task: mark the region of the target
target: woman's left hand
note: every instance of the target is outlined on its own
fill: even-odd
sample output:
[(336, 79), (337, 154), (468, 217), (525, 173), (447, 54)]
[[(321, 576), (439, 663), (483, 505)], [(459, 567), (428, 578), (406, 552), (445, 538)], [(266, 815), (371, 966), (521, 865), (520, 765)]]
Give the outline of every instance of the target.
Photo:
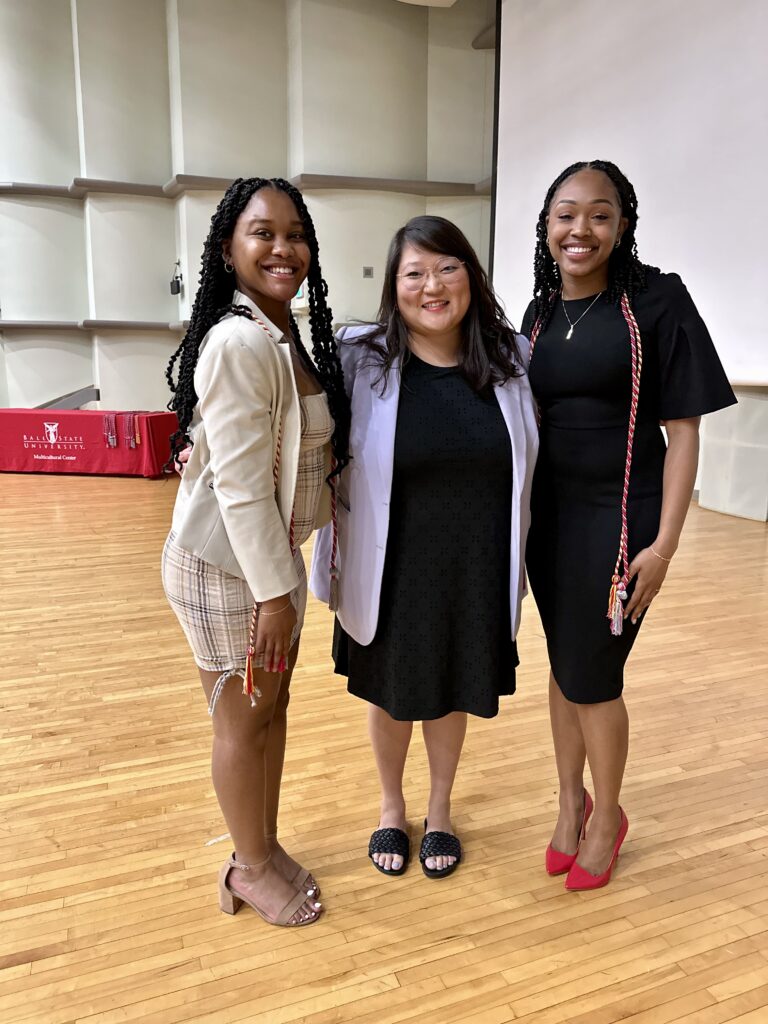
[(637, 576), (635, 588), (631, 597), (624, 608), (624, 618), (630, 618), (632, 623), (636, 624), (640, 616), (650, 605), (662, 586), (668, 569), (669, 563), (657, 557), (649, 547), (640, 551), (633, 560), (629, 568), (629, 576), (630, 580)]
[(182, 476), (187, 463), (192, 451), (192, 445), (189, 444), (177, 454), (174, 459), (174, 467), (179, 476)]

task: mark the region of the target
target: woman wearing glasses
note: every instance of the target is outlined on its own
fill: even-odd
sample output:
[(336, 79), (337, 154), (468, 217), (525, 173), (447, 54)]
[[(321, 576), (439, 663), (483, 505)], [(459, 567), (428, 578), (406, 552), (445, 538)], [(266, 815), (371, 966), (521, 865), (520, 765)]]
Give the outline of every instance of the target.
[[(336, 670), (348, 676), (348, 691), (369, 703), (369, 730), (381, 785), (381, 818), (368, 847), (376, 869), (397, 876), (408, 866), (409, 850), (403, 776), (414, 721), (421, 721), (429, 761), (430, 790), (419, 860), (428, 878), (452, 874), (461, 859), (461, 845), (451, 825), (451, 793), (470, 714), (491, 718), (498, 713), (500, 696), (514, 693), (517, 658), (515, 641), (524, 586), (523, 553), (528, 528), (530, 480), (538, 443), (533, 403), (516, 336), (495, 299), (473, 249), (456, 226), (441, 217), (416, 217), (397, 232), (390, 246), (377, 325), (341, 331), (339, 345), (346, 386), (352, 402), (351, 464), (340, 480), (338, 513), (341, 577), (338, 583), (338, 618), (335, 648)], [(312, 588), (321, 599), (336, 589), (326, 574), (332, 533), (325, 529), (316, 541)]]

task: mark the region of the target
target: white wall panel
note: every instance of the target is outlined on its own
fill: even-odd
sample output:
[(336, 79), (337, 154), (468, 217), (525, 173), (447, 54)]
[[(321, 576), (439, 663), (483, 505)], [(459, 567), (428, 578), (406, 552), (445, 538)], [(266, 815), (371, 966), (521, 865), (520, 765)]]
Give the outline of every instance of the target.
[(427, 169), (427, 10), (378, 0), (301, 0), (303, 172), (401, 178), (426, 178)]
[(287, 165), (287, 51), (285, 6), (280, 0), (174, 0), (178, 13), (179, 66), (183, 149), (183, 167), (175, 166), (176, 172), (224, 177), (285, 176)]
[(164, 184), (171, 176), (171, 153), (168, 57), (165, 0), (72, 0), (75, 11), (82, 106), (85, 165), (82, 170), (83, 176), (112, 180)]
[(2, 333), (0, 333), (0, 408), (9, 407), (6, 366), (5, 345)]
[(287, 106), (288, 132), (288, 175), (293, 176), (305, 171), (304, 146), (304, 101), (302, 14), (304, 0), (286, 0), (287, 38)]
[(8, 406), (24, 408), (37, 406), (93, 384), (90, 336), (79, 332), (41, 332), (33, 336), (28, 332), (5, 331), (4, 345)]
[(70, 201), (26, 196), (0, 198), (0, 305), (3, 319), (61, 320), (78, 321), (87, 315), (88, 308), (87, 299), (83, 212), (81, 204)]
[(101, 392), (100, 407), (104, 409), (157, 411), (165, 409), (171, 396), (165, 377), (165, 371), (168, 361), (180, 342), (180, 336), (169, 333), (153, 335), (108, 331), (94, 337), (94, 354), (97, 382)]
[(56, 184), (68, 184), (79, 172), (79, 160), (75, 92), (75, 74), (69, 0), (25, 0), (18, 2), (3, 0), (0, 4), (0, 140), (0, 180)]
[(704, 422), (700, 469), (699, 502), (702, 507), (760, 521), (768, 521), (768, 388), (735, 388), (739, 404), (709, 415)]
[(492, 152), (494, 50), (472, 50), (471, 41), (494, 20), (495, 0), (460, 0), (450, 9), (429, 9), (428, 69), (428, 176), (431, 180), (478, 182), (491, 175), (490, 160)]
[(489, 248), (490, 199), (482, 197), (449, 197), (427, 199), (426, 212), (433, 215), (444, 217), (456, 224), (461, 229), (476, 252), (482, 265), (487, 269)]
[(177, 252), (182, 261), (183, 291), (179, 298), (179, 319), (188, 319), (199, 283), (203, 247), (209, 231), (211, 219), (223, 193), (211, 192), (193, 192), (181, 197), (177, 203), (176, 213), (177, 221)]
[(170, 292), (169, 285), (176, 257), (176, 248), (173, 204), (166, 200), (140, 197), (93, 194), (86, 201), (87, 232), (90, 250), (91, 276), (91, 319), (125, 319), (149, 321), (172, 321), (178, 317), (178, 304)]

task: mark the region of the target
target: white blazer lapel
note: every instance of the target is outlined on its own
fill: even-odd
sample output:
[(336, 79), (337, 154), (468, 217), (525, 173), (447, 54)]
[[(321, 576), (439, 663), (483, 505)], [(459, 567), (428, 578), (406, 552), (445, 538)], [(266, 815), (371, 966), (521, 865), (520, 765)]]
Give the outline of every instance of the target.
[(512, 480), (510, 566), (510, 612), (512, 636), (516, 635), (519, 624), (521, 598), (525, 590), (524, 549), (529, 523), (529, 496), (531, 465), (527, 426), (522, 404), (523, 398), (521, 388), (516, 378), (494, 388), (496, 396), (508, 430), (511, 444), (513, 469)]
[(392, 486), (395, 440), (400, 390), (400, 361), (398, 357), (389, 373), (385, 393), (381, 394), (381, 384), (369, 389), (373, 399), (373, 415), (372, 420), (375, 425), (376, 461), (380, 477), (378, 493), (386, 498), (387, 518)]
[(378, 620), (382, 577), (387, 543), (399, 395), (399, 365), (394, 366), (388, 376), (388, 385), (382, 394), (381, 384), (374, 384), (379, 371), (375, 366), (358, 366), (352, 397), (351, 463), (349, 469), (349, 514), (341, 512), (339, 524), (341, 571), (339, 620), (354, 639), (361, 643), (370, 643), (375, 633)]

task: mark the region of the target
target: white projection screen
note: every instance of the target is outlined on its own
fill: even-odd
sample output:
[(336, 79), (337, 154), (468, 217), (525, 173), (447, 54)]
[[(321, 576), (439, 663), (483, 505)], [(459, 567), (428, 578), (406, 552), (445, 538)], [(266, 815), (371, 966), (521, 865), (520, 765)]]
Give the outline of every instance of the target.
[(643, 261), (681, 275), (706, 321), (732, 383), (768, 385), (768, 0), (502, 0), (493, 282), (513, 323), (518, 326), (531, 295), (535, 223), (548, 185), (564, 167), (577, 160), (608, 159), (618, 164), (636, 186), (639, 202), (638, 248)]

